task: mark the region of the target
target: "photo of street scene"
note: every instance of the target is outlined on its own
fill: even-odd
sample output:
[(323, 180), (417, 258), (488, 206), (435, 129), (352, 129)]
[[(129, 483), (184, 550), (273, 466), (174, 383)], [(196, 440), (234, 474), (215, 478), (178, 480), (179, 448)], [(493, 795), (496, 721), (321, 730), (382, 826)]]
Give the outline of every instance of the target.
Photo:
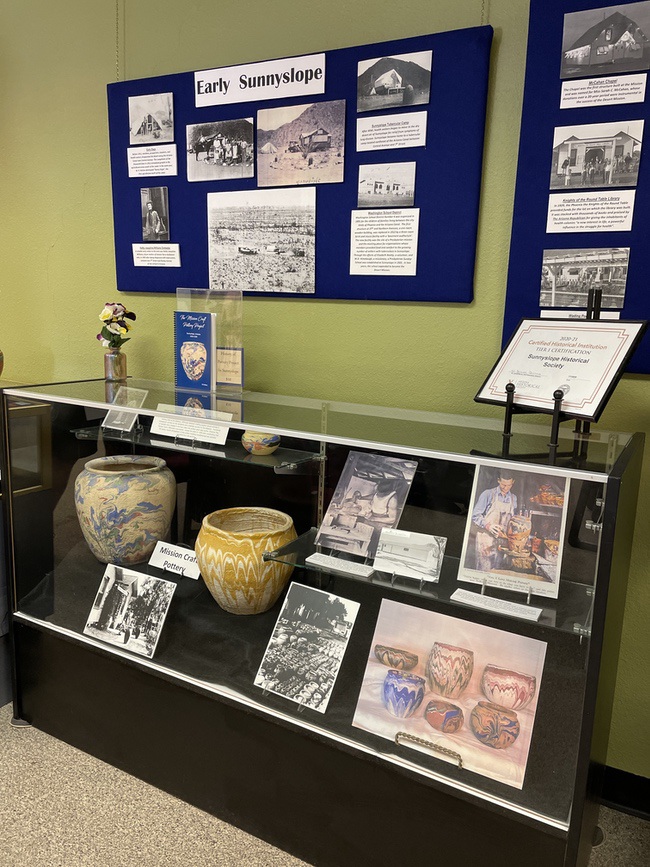
[(149, 658), (154, 654), (175, 589), (175, 583), (109, 564), (104, 574), (84, 630), (84, 634)]
[(606, 187), (615, 186), (636, 186), (640, 162), (644, 120), (628, 121), (559, 127), (555, 127), (550, 182), (551, 189)]
[(190, 125), (186, 127), (187, 161), (187, 181), (215, 181), (254, 177), (253, 138), (254, 129), (252, 117), (240, 119)]
[(325, 713), (360, 605), (353, 601), (293, 582), (286, 597), (254, 682), (258, 686), (304, 706)]
[(414, 205), (415, 177), (416, 162), (412, 162), (400, 163), (369, 164), (359, 166), (358, 191), (358, 208), (381, 207), (408, 207)]
[(357, 112), (384, 110), (404, 106), (409, 106), (429, 103), (430, 97), (432, 58), (432, 50), (365, 60), (358, 63), (357, 92)]
[(210, 286), (213, 291), (236, 290), (260, 292), (286, 292), (304, 294), (315, 293), (315, 188), (302, 188), (240, 191), (207, 194)]
[(561, 78), (587, 77), (645, 70), (650, 68), (650, 2), (632, 2), (565, 14), (562, 45)]
[(601, 307), (608, 309), (622, 309), (625, 297), (630, 248), (585, 248), (583, 249), (545, 250), (543, 256), (540, 293), (540, 307), (562, 308), (567, 307), (586, 308), (590, 289), (598, 289), (602, 290)]
[(257, 114), (257, 161), (258, 187), (331, 183), (343, 182), (345, 143), (345, 99), (325, 102), (260, 110)]

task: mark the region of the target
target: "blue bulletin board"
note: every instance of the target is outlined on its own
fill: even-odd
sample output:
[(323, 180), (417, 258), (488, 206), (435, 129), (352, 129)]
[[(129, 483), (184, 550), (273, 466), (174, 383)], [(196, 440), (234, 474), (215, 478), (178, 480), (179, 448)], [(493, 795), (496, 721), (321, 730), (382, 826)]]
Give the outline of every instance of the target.
[[(108, 103), (117, 281), (120, 291), (173, 293), (180, 286), (242, 289), (246, 295), (327, 299), (471, 302), (472, 296), (492, 27), (479, 27), (297, 57), (108, 84)], [(309, 216), (287, 218), (292, 207)], [(248, 214), (238, 223), (231, 217), (234, 212)]]
[[(581, 0), (531, 0), (524, 98), (503, 335), (504, 346), (522, 319), (541, 317), (576, 318), (585, 315), (589, 289), (602, 289), (602, 317), (636, 321), (650, 319), (647, 284), (650, 271), (650, 247), (647, 230), (650, 223), (650, 160), (645, 151), (650, 129), (646, 86), (650, 60), (650, 1), (612, 4)], [(627, 373), (650, 373), (650, 337), (647, 332), (627, 365)]]

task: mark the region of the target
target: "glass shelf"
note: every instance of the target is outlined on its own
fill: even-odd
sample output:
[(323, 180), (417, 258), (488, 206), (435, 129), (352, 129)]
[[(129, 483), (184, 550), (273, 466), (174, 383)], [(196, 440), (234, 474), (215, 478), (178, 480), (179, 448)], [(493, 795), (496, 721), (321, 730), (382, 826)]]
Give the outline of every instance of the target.
[(199, 455), (271, 469), (278, 473), (289, 473), (320, 459), (319, 455), (307, 451), (288, 448), (281, 446), (271, 455), (254, 455), (247, 452), (238, 440), (231, 440), (222, 445), (215, 446), (179, 439), (172, 439), (159, 435), (152, 436), (149, 431), (141, 426), (128, 433), (97, 426), (90, 426), (73, 430), (77, 440), (96, 442), (100, 440), (123, 443), (131, 448), (142, 447)]
[[(313, 528), (285, 546), (265, 555), (265, 559), (271, 559), (318, 573), (322, 576), (318, 587), (326, 591), (330, 576), (342, 577), (386, 589), (390, 588), (426, 600), (435, 600), (456, 609), (460, 607), (499, 618), (504, 625), (513, 618), (509, 615), (475, 608), (452, 599), (452, 593), (461, 588), (478, 593), (480, 585), (457, 581), (460, 558), (445, 555), (439, 582), (426, 582), (375, 570), (366, 578), (345, 571), (344, 563), (348, 560), (357, 563), (361, 561), (342, 552), (327, 550), (342, 562), (342, 569), (338, 570), (304, 562), (309, 556), (322, 550), (315, 542), (317, 529)], [(493, 587), (485, 587), (485, 597), (528, 605), (532, 608), (543, 609), (537, 624), (574, 634), (581, 638), (590, 635), (593, 603), (593, 587), (561, 578), (558, 600), (533, 596), (527, 601), (526, 595)]]

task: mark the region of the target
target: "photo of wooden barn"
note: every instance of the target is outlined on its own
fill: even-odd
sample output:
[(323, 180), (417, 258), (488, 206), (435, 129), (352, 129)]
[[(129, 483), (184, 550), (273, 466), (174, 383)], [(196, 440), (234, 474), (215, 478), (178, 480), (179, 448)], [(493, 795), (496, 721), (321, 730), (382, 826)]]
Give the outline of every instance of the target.
[[(590, 11), (586, 13), (575, 13), (565, 16), (565, 37), (562, 56), (561, 77), (565, 78), (626, 72), (650, 68), (650, 41), (647, 35), (650, 31), (650, 3), (644, 2)], [(634, 17), (625, 14), (628, 9)], [(576, 31), (581, 33), (574, 39)], [(567, 31), (570, 23), (572, 28)], [(595, 18), (595, 23), (590, 23)]]

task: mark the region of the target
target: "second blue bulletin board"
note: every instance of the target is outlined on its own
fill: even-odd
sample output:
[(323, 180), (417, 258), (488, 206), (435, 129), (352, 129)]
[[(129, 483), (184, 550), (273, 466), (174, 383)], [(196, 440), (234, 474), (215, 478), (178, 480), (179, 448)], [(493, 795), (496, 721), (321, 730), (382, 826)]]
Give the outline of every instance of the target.
[[(650, 319), (647, 286), (650, 263), (648, 228), (650, 221), (650, 161), (646, 152), (649, 123), (647, 78), (650, 67), (650, 1), (611, 4), (588, 0), (531, 0), (524, 95), (503, 335), (505, 346), (522, 318), (584, 318), (589, 288), (602, 288), (602, 318), (638, 321)], [(630, 373), (650, 373), (650, 333), (646, 332), (625, 370)]]
[[(172, 293), (180, 286), (222, 288), (232, 279), (247, 295), (327, 299), (471, 302), (472, 297), (492, 27), (483, 26), (273, 61), (259, 62), (196, 73), (191, 72), (108, 84), (108, 103), (117, 281), (120, 291)], [(245, 234), (229, 237), (220, 221), (224, 203), (248, 206), (248, 194), (253, 192), (255, 218), (264, 211), (266, 230), (247, 242)], [(393, 249), (398, 259), (411, 245), (411, 264), (383, 262), (384, 272), (351, 274), (352, 214), (361, 215), (362, 235), (355, 235), (355, 270), (376, 267), (363, 261), (363, 244), (374, 234), (370, 250)], [(268, 229), (274, 218), (265, 206), (310, 202), (312, 224), (303, 238), (291, 238), (295, 221)], [(414, 147), (406, 137), (397, 148), (375, 137), (371, 150), (358, 150), (358, 136), (383, 127), (400, 128), (422, 133)], [(262, 79), (278, 67), (281, 71), (276, 94), (263, 89), (263, 99), (229, 101), (240, 82)], [(273, 118), (292, 117), (293, 108), (297, 113), (284, 130), (269, 131)], [(210, 267), (228, 239), (230, 260)], [(298, 285), (296, 277), (312, 255), (309, 279)], [(405, 215), (406, 241), (399, 242), (400, 213)], [(307, 68), (320, 69), (303, 92)], [(262, 283), (251, 292), (253, 272)], [(418, 226), (414, 247), (413, 223), (416, 210)], [(168, 256), (169, 266), (162, 266), (160, 256)], [(377, 241), (377, 231), (385, 232), (384, 241)], [(226, 78), (230, 81), (227, 99), (224, 94)]]

